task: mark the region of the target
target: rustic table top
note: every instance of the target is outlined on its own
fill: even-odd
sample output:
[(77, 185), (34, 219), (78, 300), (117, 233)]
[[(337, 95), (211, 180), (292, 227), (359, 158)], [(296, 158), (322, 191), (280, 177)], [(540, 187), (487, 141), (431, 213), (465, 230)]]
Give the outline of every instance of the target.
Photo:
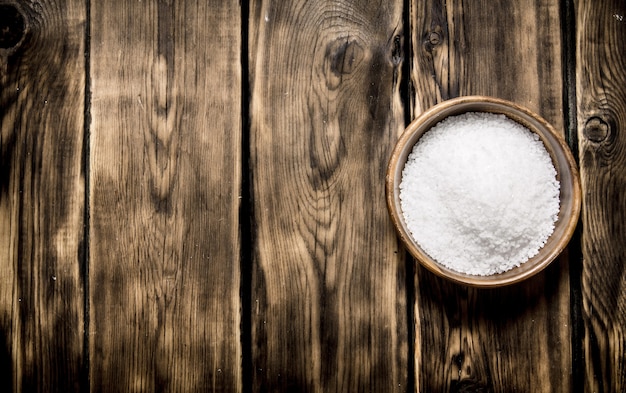
[[(11, 391), (73, 392), (99, 391), (524, 392), (625, 392), (626, 388), (626, 2), (619, 0), (459, 1), (455, 0), (329, 1), (44, 1), (1, 0), (0, 5), (0, 327), (0, 383)], [(486, 291), (447, 282), (417, 265), (399, 243), (384, 203), (384, 175), (392, 148), (410, 120), (437, 103), (450, 98), (476, 94), (508, 99), (540, 114), (562, 132), (579, 164), (583, 198), (579, 228), (565, 253), (546, 270), (521, 284)]]

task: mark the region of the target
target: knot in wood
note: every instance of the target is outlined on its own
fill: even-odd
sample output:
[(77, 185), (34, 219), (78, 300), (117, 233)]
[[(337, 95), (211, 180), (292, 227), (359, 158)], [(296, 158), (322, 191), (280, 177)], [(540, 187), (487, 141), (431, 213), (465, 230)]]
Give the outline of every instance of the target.
[(397, 66), (398, 65), (402, 62), (403, 56), (403, 49), (402, 38), (400, 35), (396, 35), (395, 37), (394, 35), (391, 53), (391, 57), (393, 64)]
[(586, 123), (583, 131), (583, 135), (590, 141), (595, 143), (599, 143), (605, 140), (609, 134), (610, 129), (608, 124), (604, 120), (599, 117), (594, 117), (589, 118)]
[(441, 36), (438, 32), (434, 31), (428, 34), (428, 41), (430, 45), (435, 46), (440, 44), (441, 42)]
[(26, 22), (24, 16), (21, 11), (16, 5), (10, 4), (0, 4), (0, 49), (10, 50), (18, 47), (25, 35), (26, 29)]
[(442, 44), (444, 40), (443, 31), (440, 26), (436, 26), (433, 30), (425, 33), (423, 37), (422, 44), (423, 49), (428, 53), (432, 52), (434, 48)]
[(364, 55), (364, 51), (363, 49), (356, 40), (352, 40), (345, 38), (341, 38), (330, 44), (327, 50), (327, 56), (329, 56), (330, 60), (331, 71), (336, 75), (349, 74), (353, 72), (363, 59)]

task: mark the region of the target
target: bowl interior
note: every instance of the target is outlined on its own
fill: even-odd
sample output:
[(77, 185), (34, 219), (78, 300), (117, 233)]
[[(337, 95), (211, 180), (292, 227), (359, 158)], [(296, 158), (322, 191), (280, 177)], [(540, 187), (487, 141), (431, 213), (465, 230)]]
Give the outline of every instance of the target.
[[(520, 281), (533, 275), (542, 270), (561, 253), (569, 241), (575, 229), (579, 217), (581, 196), (579, 177), (574, 159), (565, 142), (546, 121), (526, 109), (507, 101), (485, 97), (462, 97), (438, 104), (427, 111), (410, 124), (398, 141), (390, 160), (386, 179), (387, 203), (392, 220), (400, 238), (411, 254), (423, 265), (434, 273), (460, 283), (474, 286), (491, 287), (500, 286)], [(425, 253), (412, 237), (405, 223), (399, 199), (399, 185), (402, 179), (402, 170), (413, 147), (420, 137), (444, 118), (461, 114), (466, 112), (486, 112), (502, 114), (523, 125), (531, 131), (539, 135), (554, 164), (560, 184), (560, 209), (554, 231), (538, 254), (521, 265), (503, 273), (486, 276), (469, 275), (452, 270), (438, 263)]]

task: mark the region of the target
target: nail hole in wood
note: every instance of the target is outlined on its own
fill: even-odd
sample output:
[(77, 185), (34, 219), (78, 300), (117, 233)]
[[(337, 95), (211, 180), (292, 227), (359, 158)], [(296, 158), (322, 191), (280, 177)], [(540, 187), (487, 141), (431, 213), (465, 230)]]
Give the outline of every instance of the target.
[(25, 34), (26, 27), (25, 18), (19, 9), (14, 4), (0, 4), (0, 49), (12, 49), (18, 46), (21, 42)]

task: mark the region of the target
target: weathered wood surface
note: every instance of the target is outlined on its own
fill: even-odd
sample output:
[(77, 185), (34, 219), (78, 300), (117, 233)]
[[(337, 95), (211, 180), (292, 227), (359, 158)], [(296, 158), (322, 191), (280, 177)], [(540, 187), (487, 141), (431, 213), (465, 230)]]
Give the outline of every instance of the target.
[(583, 267), (582, 272), (583, 316), (584, 324), (585, 392), (621, 392), (626, 390), (626, 267), (626, 147), (626, 2), (615, 0), (602, 2), (580, 1), (575, 2), (577, 23), (576, 52), (577, 66), (576, 79), (578, 126), (581, 178), (583, 187), (582, 236)]
[[(208, 2), (149, 0), (129, 2), (0, 0), (0, 391), (416, 391), (555, 391), (618, 392), (626, 389), (626, 282), (623, 265), (626, 258), (626, 141), (626, 5), (620, 0), (455, 1), (302, 1)], [(581, 259), (576, 248), (530, 281), (502, 289), (478, 290), (451, 284), (414, 265), (398, 244), (384, 205), (383, 176), (391, 150), (406, 121), (448, 97), (481, 93), (512, 100), (537, 111), (558, 128), (576, 133), (583, 189)]]
[(384, 203), (384, 176), (389, 155), (395, 141), (404, 127), (403, 112), (399, 94), (402, 56), (402, 1), (375, 3), (365, 1), (277, 2), (254, 1), (251, 5), (250, 29), (251, 109), (251, 161), (254, 219), (256, 227), (252, 295), (253, 387), (259, 391), (304, 391), (327, 392), (367, 391), (391, 392), (407, 390), (408, 344), (404, 258), (398, 247)]
[(241, 371), (239, 272), (239, 214), (241, 179), (241, 34), (240, 9), (237, 1), (187, 2), (142, 1), (121, 3), (93, 1), (91, 5), (91, 143), (90, 147), (89, 330), (90, 382), (94, 391), (240, 391), (242, 386)]
[(71, 392), (81, 390), (84, 349), (83, 232), (84, 198), (83, 147), (85, 74), (84, 45), (85, 6), (82, 1), (71, 1), (0, 3), (0, 328), (3, 337), (0, 346), (0, 391)]
[[(571, 361), (568, 260), (563, 257), (544, 272), (526, 282), (502, 289), (484, 290), (469, 288), (449, 283), (420, 268), (416, 269), (415, 340), (416, 391), (427, 392), (457, 391), (530, 392), (571, 390)], [(554, 0), (543, 0), (534, 2), (484, 1), (473, 2), (428, 0), (411, 2), (410, 12), (412, 53), (411, 64), (411, 81), (414, 87), (411, 109), (414, 117), (440, 101), (458, 96), (485, 95), (511, 100), (539, 113), (558, 129), (563, 129), (561, 43), (559, 2)]]

